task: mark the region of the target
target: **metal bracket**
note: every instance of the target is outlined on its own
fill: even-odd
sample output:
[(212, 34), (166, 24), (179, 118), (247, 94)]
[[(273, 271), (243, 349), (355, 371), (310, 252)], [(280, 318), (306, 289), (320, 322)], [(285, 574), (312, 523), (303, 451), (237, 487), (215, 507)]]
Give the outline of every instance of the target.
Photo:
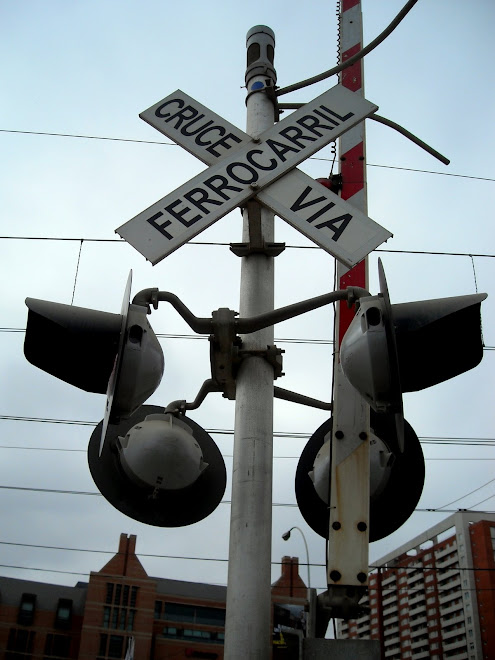
[[(334, 302), (345, 300), (351, 305), (356, 304), (360, 298), (371, 295), (366, 291), (358, 287), (348, 287), (347, 289), (336, 291), (267, 312), (253, 317), (237, 318), (238, 313), (227, 308), (221, 308), (213, 312), (211, 318), (196, 317), (175, 294), (152, 288), (140, 291), (133, 299), (132, 304), (157, 308), (159, 302), (169, 302), (194, 331), (201, 334), (209, 334), (210, 350), (211, 378), (204, 382), (194, 401), (188, 403), (183, 400), (172, 401), (167, 407), (167, 412), (185, 413), (185, 411), (197, 408), (209, 392), (222, 392), (224, 397), (235, 401), (236, 389), (236, 376), (242, 360), (248, 357), (257, 356), (267, 360), (273, 369), (275, 379), (284, 375), (282, 368), (282, 355), (284, 351), (273, 345), (268, 345), (266, 349), (252, 350), (247, 349), (241, 350), (242, 344), (240, 334), (249, 334)], [(275, 397), (330, 411), (333, 405), (275, 387)]]
[(238, 313), (226, 308), (220, 308), (212, 313), (212, 325), (213, 333), (209, 336), (210, 346), (210, 359), (212, 379), (223, 390), (223, 396), (231, 400), (235, 400), (236, 379), (237, 371), (242, 358), (239, 351), (242, 341), (235, 331), (235, 318)]
[(274, 378), (276, 379), (285, 375), (282, 369), (282, 355), (285, 351), (273, 345), (268, 345), (266, 349), (255, 349), (239, 350), (239, 357), (242, 359), (255, 356), (264, 358), (272, 367), (274, 371)]
[(277, 87), (272, 84), (272, 80), (270, 78), (270, 73), (268, 68), (262, 73), (259, 75), (266, 75), (265, 86), (248, 91), (246, 98), (246, 105), (247, 105), (249, 97), (257, 93), (265, 93), (266, 95), (273, 104), (274, 116), (274, 123), (277, 123), (280, 119), (280, 109), (278, 99), (276, 92)]
[(261, 217), (261, 208), (259, 202), (253, 200), (247, 201), (247, 206), (250, 220), (249, 225), (249, 243), (230, 243), (230, 249), (237, 257), (244, 257), (253, 254), (263, 254), (269, 257), (275, 257), (285, 250), (285, 243), (265, 242), (262, 236)]
[(345, 620), (358, 618), (361, 615), (371, 610), (367, 607), (358, 604), (367, 591), (367, 587), (362, 587), (333, 585), (329, 586), (328, 590), (318, 595), (318, 606), (323, 612), (327, 612), (328, 621), (331, 618), (340, 618)]

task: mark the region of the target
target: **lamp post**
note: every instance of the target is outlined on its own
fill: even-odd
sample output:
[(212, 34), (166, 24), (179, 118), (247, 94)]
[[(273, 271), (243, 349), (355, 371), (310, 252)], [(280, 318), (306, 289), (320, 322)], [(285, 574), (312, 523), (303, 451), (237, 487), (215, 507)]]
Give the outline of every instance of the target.
[(302, 530), (297, 526), (293, 526), (286, 532), (282, 536), (283, 540), (286, 541), (290, 538), (291, 532), (292, 530), (297, 529), (301, 533), (304, 543), (306, 551), (307, 563), (307, 567), (308, 581), (307, 588), (310, 589), (310, 571), (309, 552), (307, 542), (304, 534)]

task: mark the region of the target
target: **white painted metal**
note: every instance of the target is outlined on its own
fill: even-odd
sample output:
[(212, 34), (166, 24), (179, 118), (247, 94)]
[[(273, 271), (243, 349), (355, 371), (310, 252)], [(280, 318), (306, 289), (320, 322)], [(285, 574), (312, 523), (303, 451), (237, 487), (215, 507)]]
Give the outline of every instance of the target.
[[(379, 245), (391, 237), (391, 233), (336, 195), (296, 168), (260, 192), (256, 198), (287, 222), (348, 267), (352, 267)], [(172, 94), (143, 112), (139, 117), (207, 164), (212, 165), (225, 156), (230, 149), (251, 143), (252, 138), (180, 90)]]
[[(261, 357), (249, 357), (243, 361), (236, 380), (236, 395), (230, 533), (224, 659), (231, 660), (245, 658), (268, 660), (271, 656), (271, 546), (272, 524), (273, 410), (273, 368)], [(240, 316), (247, 317), (270, 311), (274, 309), (274, 258), (259, 254), (252, 254), (241, 259)], [(258, 135), (274, 123), (274, 106), (264, 91), (248, 95), (247, 104), (247, 133)], [(273, 343), (273, 326), (258, 332), (243, 336), (243, 349), (262, 350)], [(274, 241), (274, 215), (266, 209), (261, 208), (261, 224), (262, 238), (269, 243)], [(249, 226), (253, 219), (244, 210), (243, 241), (249, 242)], [(254, 83), (266, 83), (265, 75), (246, 80), (248, 93)]]
[(150, 414), (141, 422), (132, 427), (124, 437), (119, 437), (119, 448), (121, 465), (130, 478), (139, 485), (156, 489), (174, 490), (186, 488), (196, 482), (204, 470), (208, 468), (208, 464), (204, 462), (201, 448), (195, 439), (191, 428), (179, 419), (169, 414)]
[(359, 210), (296, 168), (259, 193), (257, 198), (297, 230), (310, 239), (347, 267), (353, 267), (379, 245), (390, 238), (392, 234)]
[(252, 138), (246, 133), (180, 90), (178, 90), (139, 114), (141, 118), (161, 133), (168, 137), (205, 163), (210, 166), (229, 153), (232, 148), (237, 149), (241, 146), (252, 142)]
[[(169, 254), (304, 160), (378, 109), (376, 105), (337, 85), (269, 129), (253, 135), (253, 142), (242, 146), (222, 158), (218, 162), (151, 206), (115, 231), (155, 265)], [(187, 138), (188, 149), (193, 150), (189, 138)]]

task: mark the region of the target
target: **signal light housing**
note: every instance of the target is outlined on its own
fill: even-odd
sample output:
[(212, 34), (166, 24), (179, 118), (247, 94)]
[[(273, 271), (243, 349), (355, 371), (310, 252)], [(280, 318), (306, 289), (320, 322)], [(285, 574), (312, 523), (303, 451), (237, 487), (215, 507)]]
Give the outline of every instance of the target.
[(164, 359), (162, 349), (147, 319), (147, 306), (130, 304), (131, 273), (128, 279), (120, 314), (116, 314), (52, 302), (26, 298), (26, 304), (29, 310), (24, 347), (25, 356), (33, 365), (70, 384), (89, 392), (108, 394), (102, 433), (102, 445), (108, 424), (118, 424), (120, 420), (128, 418), (150, 397), (160, 384), (164, 368)]
[(402, 393), (424, 389), (454, 377), (477, 366), (483, 357), (480, 314), (481, 302), (487, 297), (485, 293), (391, 305), (383, 265), (379, 259), (380, 295), (360, 298), (357, 312), (342, 340), (340, 348), (340, 359), (343, 373), (352, 385), (377, 413), (390, 413), (396, 416), (398, 450), (402, 451), (404, 447), (403, 414)]
[(26, 304), (29, 309), (24, 346), (24, 355), (30, 363), (48, 373), (78, 388), (89, 392), (105, 394), (118, 350), (121, 327), (121, 315), (30, 298), (26, 298)]
[(214, 511), (222, 499), (226, 486), (226, 470), (223, 458), (216, 444), (206, 431), (192, 420), (184, 416), (176, 417), (165, 413), (162, 407), (144, 405), (126, 420), (108, 427), (106, 440), (100, 456), (100, 443), (103, 421), (93, 431), (88, 448), (88, 463), (95, 484), (109, 503), (124, 514), (142, 523), (163, 527), (176, 527), (189, 525), (204, 519)]
[[(420, 498), (423, 488), (425, 473), (424, 461), (420, 443), (412, 427), (404, 419), (404, 451), (395, 455), (393, 450), (397, 444), (397, 432), (394, 416), (379, 414), (372, 410), (370, 417), (371, 434), (370, 461), (370, 510), (369, 539), (371, 543), (389, 535), (401, 526), (410, 517)], [(330, 468), (328, 451), (330, 446), (333, 421), (331, 417), (317, 429), (304, 448), (297, 467), (295, 481), (296, 499), (303, 518), (314, 531), (324, 538), (329, 539), (329, 480)], [(326, 484), (324, 477), (325, 472), (328, 478)]]

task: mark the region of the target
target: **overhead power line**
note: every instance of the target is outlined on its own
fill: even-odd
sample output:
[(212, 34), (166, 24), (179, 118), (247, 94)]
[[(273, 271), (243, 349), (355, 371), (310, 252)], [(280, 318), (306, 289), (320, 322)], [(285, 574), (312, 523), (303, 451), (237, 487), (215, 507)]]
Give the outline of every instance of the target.
[[(103, 554), (117, 556), (122, 554), (113, 550), (105, 550), (86, 548), (61, 546), (5, 541), (0, 540), (0, 545), (48, 550), (62, 551), (82, 553)], [(209, 562), (228, 562), (227, 558), (196, 556), (172, 555), (157, 553), (152, 553), (136, 552), (136, 556), (140, 558), (151, 558), (181, 560)], [(418, 566), (388, 566), (370, 565), (369, 569), (377, 569), (414, 571), (418, 570)], [(495, 572), (494, 568), (463, 566), (453, 569), (460, 571), (491, 572)], [(453, 570), (451, 565), (444, 567), (440, 567), (433, 565), (423, 565), (419, 570), (423, 568), (429, 571), (433, 570), (439, 573), (445, 573)], [(310, 567), (324, 568), (326, 564), (317, 562), (309, 562)], [(283, 561), (276, 561), (272, 560), (271, 564), (275, 566), (283, 565)], [(307, 566), (308, 562), (299, 561), (299, 566)]]
[[(87, 453), (87, 449), (79, 449), (59, 447), (36, 447), (12, 445), (0, 445), (0, 449), (10, 450), (31, 451), (63, 452), (68, 453)], [(479, 461), (483, 462), (490, 461), (495, 461), (495, 458), (479, 457), (425, 457), (425, 461)], [(300, 455), (287, 456), (275, 455), (273, 457), (274, 460), (299, 460)], [(223, 458), (233, 458), (232, 454), (226, 454), (222, 452)]]
[[(7, 235), (0, 236), (0, 240), (16, 240), (37, 241), (85, 242), (89, 243), (94, 242), (118, 243), (122, 245), (127, 245), (126, 240), (119, 238), (90, 238), (43, 236), (20, 236)], [(394, 254), (426, 255), (437, 256), (480, 258), (495, 258), (495, 254), (487, 253), (457, 252), (418, 250), (406, 250), (398, 249), (378, 248), (373, 251)], [(230, 247), (230, 242), (210, 241), (199, 241), (191, 240), (184, 244), (186, 246), (207, 246)], [(285, 249), (316, 250), (320, 250), (324, 249), (316, 245), (285, 245)]]
[[(0, 490), (9, 490), (50, 494), (78, 495), (89, 496), (94, 496), (103, 497), (100, 492), (57, 489), (0, 485)], [(414, 512), (431, 513), (455, 513), (460, 510), (475, 513), (490, 514), (495, 513), (495, 511), (487, 510), (482, 511), (471, 509), (444, 509), (440, 510), (437, 508), (415, 508)], [(272, 502), (272, 507), (298, 508), (297, 503), (283, 503)], [(231, 504), (231, 500), (222, 500), (219, 504)], [(495, 493), (494, 495), (487, 499), (495, 498)]]
[[(173, 142), (152, 140), (135, 139), (81, 134), (72, 134), (52, 132), (6, 129), (0, 129), (0, 133), (32, 135), (51, 137), (72, 138), (78, 139), (97, 140), (128, 143), (145, 144), (176, 147), (180, 146)], [(495, 178), (476, 176), (419, 169), (388, 165), (367, 163), (367, 166), (372, 167), (384, 168), (444, 176), (450, 176), (475, 180), (495, 182)], [(312, 156), (308, 160), (332, 161), (332, 159)]]
[[(420, 441), (425, 444), (481, 446), (495, 446), (495, 438), (485, 437), (460, 437), (444, 436), (420, 436)], [(0, 415), (0, 421), (17, 421), (39, 423), (47, 423), (77, 425), (96, 427), (99, 422), (84, 420), (71, 420), (51, 418), (30, 417), (26, 416)], [(272, 434), (277, 438), (309, 439), (313, 433), (307, 432), (276, 431)], [(233, 429), (208, 428), (210, 429), (205, 429), (207, 433), (232, 436), (235, 433)]]
[[(278, 343), (298, 344), (315, 345), (330, 346), (334, 344), (334, 340), (330, 339), (291, 338), (275, 338), (274, 341)], [(208, 335), (180, 333), (164, 333), (156, 332), (155, 334), (158, 338), (169, 339), (200, 340), (208, 341)], [(26, 329), (24, 328), (8, 327), (0, 327), (0, 333), (25, 333)], [(485, 346), (483, 346), (483, 351), (488, 351), (495, 350), (495, 346)]]

